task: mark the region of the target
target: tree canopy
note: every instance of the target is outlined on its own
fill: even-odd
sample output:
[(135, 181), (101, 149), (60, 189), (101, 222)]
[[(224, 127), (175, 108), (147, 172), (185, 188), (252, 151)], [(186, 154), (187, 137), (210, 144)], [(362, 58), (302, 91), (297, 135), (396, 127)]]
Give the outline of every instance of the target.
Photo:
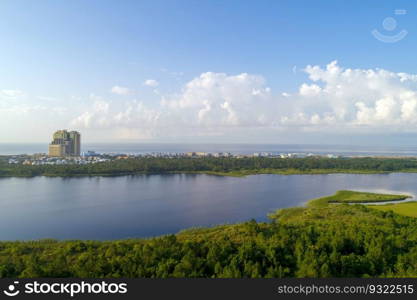
[(361, 172), (370, 173), (399, 171), (410, 172), (417, 172), (417, 159), (411, 158), (337, 158), (311, 157), (304, 158), (254, 157), (247, 157), (243, 158), (229, 157), (213, 158), (215, 157), (193, 158), (181, 157), (177, 158), (139, 157), (85, 165), (33, 165), (7, 164), (6, 160), (0, 160), (0, 176), (37, 176), (41, 175), (52, 176), (75, 176), (116, 175), (139, 174), (200, 172), (227, 175), (242, 175), (262, 173), (302, 173)]

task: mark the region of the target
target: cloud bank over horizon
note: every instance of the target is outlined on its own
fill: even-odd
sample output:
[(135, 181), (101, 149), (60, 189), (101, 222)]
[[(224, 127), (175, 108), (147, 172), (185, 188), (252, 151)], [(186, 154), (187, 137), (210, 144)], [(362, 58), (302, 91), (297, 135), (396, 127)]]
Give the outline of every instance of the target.
[(263, 129), (276, 132), (291, 131), (301, 132), (356, 133), (417, 132), (417, 75), (391, 72), (383, 69), (358, 69), (342, 68), (335, 60), (324, 67), (309, 64), (304, 70), (309, 80), (300, 85), (298, 91), (275, 93), (268, 87), (266, 79), (262, 76), (244, 73), (236, 75), (230, 75), (223, 73), (206, 72), (186, 83), (180, 92), (174, 95), (163, 95), (156, 106), (147, 106), (143, 101), (127, 100), (122, 105), (101, 99), (93, 99), (90, 108), (71, 121), (71, 125), (78, 128), (93, 129), (104, 129), (117, 128), (121, 131), (130, 132), (125, 138), (148, 138), (170, 136), (216, 136), (231, 135), (241, 133), (251, 129), (256, 129), (257, 134), (261, 134)]
[[(57, 120), (46, 113), (52, 111), (66, 121), (59, 125), (77, 129), (99, 138), (106, 136), (116, 140), (145, 140), (188, 137), (224, 137), (247, 137), (249, 141), (255, 135), (260, 141), (263, 135), (267, 137), (296, 133), (301, 135), (313, 133), (332, 134), (356, 134), (417, 133), (417, 74), (397, 73), (382, 69), (353, 69), (341, 67), (335, 60), (324, 66), (308, 65), (304, 70), (308, 77), (295, 91), (273, 91), (263, 76), (245, 73), (234, 75), (224, 73), (206, 72), (186, 83), (178, 93), (157, 94), (160, 100), (151, 102), (138, 99), (141, 91), (133, 93), (134, 87), (113, 86), (109, 91), (124, 98), (113, 99), (110, 95), (100, 96), (92, 94), (86, 99), (62, 106), (49, 109), (53, 104), (53, 100), (46, 97), (37, 97), (37, 105), (29, 104), (27, 94), (21, 90), (6, 89), (0, 90), (0, 115), (10, 119), (15, 114), (32, 118), (42, 118), (43, 122)], [(151, 87), (161, 86), (159, 82), (149, 79), (143, 85)]]

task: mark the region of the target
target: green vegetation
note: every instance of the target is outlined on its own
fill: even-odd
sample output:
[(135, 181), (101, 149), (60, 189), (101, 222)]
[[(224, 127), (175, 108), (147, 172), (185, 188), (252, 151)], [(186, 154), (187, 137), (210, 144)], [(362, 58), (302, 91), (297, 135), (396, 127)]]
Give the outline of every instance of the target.
[(397, 195), (384, 195), (343, 191), (332, 196), (343, 203), (337, 205), (320, 202), (315, 202), (305, 207), (297, 207), (279, 210), (270, 216), (271, 222), (259, 223), (254, 220), (238, 224), (186, 230), (177, 234), (148, 239), (138, 239), (111, 241), (62, 241), (48, 240), (17, 242), (0, 242), (0, 277), (138, 277), (155, 278), (178, 277), (232, 278), (285, 277), (417, 277), (417, 218), (402, 216), (389, 211), (382, 211), (362, 205), (343, 204), (344, 200), (357, 201), (374, 199), (378, 200), (392, 198)]
[(378, 202), (397, 201), (404, 200), (411, 197), (408, 195), (382, 194), (365, 192), (361, 192), (345, 190), (340, 190), (333, 195), (311, 200), (308, 204), (311, 206), (325, 206), (330, 203), (365, 203)]
[(226, 176), (242, 176), (254, 174), (317, 174), (340, 173), (362, 173), (360, 174), (399, 172), (417, 172), (417, 159), (411, 158), (335, 158), (312, 157), (302, 158), (274, 158), (258, 157), (236, 158), (215, 158), (211, 157), (201, 158), (157, 158), (149, 157), (125, 159), (88, 165), (41, 165), (37, 166), (27, 165), (8, 165), (5, 157), (0, 157), (0, 176), (6, 177), (15, 176), (83, 176), (111, 176), (135, 174), (157, 174), (180, 173), (203, 173)]
[(368, 207), (382, 211), (392, 211), (398, 214), (406, 216), (413, 217), (417, 218), (417, 202), (413, 201), (412, 202), (410, 201), (411, 202), (399, 203), (395, 204), (377, 205), (369, 205)]

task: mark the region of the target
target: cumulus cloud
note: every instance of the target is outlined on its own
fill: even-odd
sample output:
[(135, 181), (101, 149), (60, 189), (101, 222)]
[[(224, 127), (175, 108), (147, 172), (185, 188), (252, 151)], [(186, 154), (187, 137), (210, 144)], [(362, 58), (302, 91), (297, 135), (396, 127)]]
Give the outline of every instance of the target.
[(126, 101), (120, 106), (115, 103), (92, 94), (89, 96), (91, 103), (90, 107), (70, 122), (70, 126), (74, 128), (89, 129), (103, 129), (108, 133), (107, 138), (111, 137), (123, 139), (138, 139), (149, 138), (156, 135), (162, 124), (158, 124), (159, 112), (144, 106), (142, 102), (136, 100)]
[(131, 94), (131, 90), (129, 88), (120, 86), (114, 86), (111, 88), (111, 92), (115, 94), (122, 95), (127, 95)]
[(149, 106), (144, 101), (132, 100), (115, 103), (101, 99), (92, 99), (90, 107), (73, 120), (73, 124), (82, 128), (116, 128), (127, 136), (140, 136), (223, 135), (245, 134), (256, 127), (258, 134), (262, 134), (262, 130), (277, 130), (290, 132), (294, 130), (335, 132), (355, 131), (384, 132), (391, 130), (417, 131), (417, 74), (397, 73), (381, 69), (357, 69), (343, 68), (334, 60), (325, 66), (309, 65), (304, 70), (309, 79), (299, 86), (298, 90), (275, 94), (268, 86), (266, 80), (262, 76), (244, 73), (235, 75), (230, 75), (223, 73), (206, 72), (186, 83), (178, 94), (161, 96), (161, 100), (157, 105)]
[[(333, 61), (324, 68), (317, 66), (308, 66), (304, 69), (312, 83), (305, 83), (301, 85), (298, 98), (293, 98), (293, 115), (282, 117), (284, 121), (292, 120), (294, 125), (306, 126), (307, 124), (316, 125), (331, 124), (336, 125), (338, 129), (361, 130), (370, 129), (377, 131), (404, 129), (417, 131), (412, 125), (416, 123), (415, 118), (417, 114), (417, 75), (402, 73), (396, 73), (381, 69), (353, 69), (340, 67), (337, 62)], [(328, 130), (334, 130), (336, 127), (329, 127)], [(299, 117), (300, 113), (304, 115), (303, 119)]]
[(157, 87), (159, 84), (159, 82), (153, 79), (149, 79), (145, 81), (144, 84), (145, 85), (151, 87)]
[[(382, 69), (354, 69), (341, 67), (335, 60), (324, 66), (309, 65), (304, 68), (306, 79), (293, 90), (276, 92), (271, 89), (263, 76), (245, 73), (235, 74), (208, 72), (203, 73), (188, 82), (175, 94), (155, 93), (159, 100), (136, 99), (130, 89), (120, 86), (115, 86), (110, 90), (115, 94), (124, 96), (112, 101), (112, 96), (105, 98), (92, 95), (87, 99), (81, 98), (71, 99), (71, 106), (63, 100), (31, 95), (16, 89), (0, 89), (0, 119), (7, 120), (17, 116), (24, 118), (33, 116), (31, 120), (52, 120), (56, 124), (55, 118), (70, 120), (70, 124), (62, 124), (79, 129), (126, 139), (209, 136), (222, 136), (224, 140), (235, 137), (272, 136), (278, 132), (290, 135), (307, 132), (332, 133), (370, 133), (417, 132), (417, 74), (400, 73)], [(143, 83), (154, 87), (158, 84), (150, 79)]]
[(320, 94), (321, 90), (321, 89), (318, 85), (314, 84), (309, 85), (304, 83), (305, 84), (302, 84), (299, 90), (300, 95), (303, 96), (316, 96)]
[(274, 118), (268, 109), (271, 105), (276, 106), (271, 97), (271, 91), (265, 84), (264, 78), (260, 76), (243, 73), (238, 75), (230, 76), (224, 73), (217, 73), (207, 72), (194, 79), (187, 83), (180, 95), (162, 101), (162, 106), (170, 109), (171, 112), (181, 116), (194, 124), (209, 126), (260, 126)]
[(89, 97), (92, 102), (91, 107), (80, 115), (71, 121), (71, 125), (80, 128), (87, 128), (96, 127), (105, 128), (112, 124), (111, 123), (112, 114), (109, 110), (110, 106), (110, 102), (108, 102), (99, 97), (98, 97), (93, 94)]
[(244, 73), (232, 76), (222, 73), (207, 72), (192, 80), (185, 85), (180, 93), (163, 97), (158, 105), (152, 108), (137, 100), (113, 103), (96, 97), (91, 98), (92, 105), (73, 120), (71, 125), (78, 128), (109, 128), (130, 129), (126, 133), (136, 129), (140, 132), (160, 136), (175, 135), (222, 135), (227, 128), (231, 128), (269, 126), (276, 117), (270, 105), (278, 106), (271, 94), (270, 88), (265, 85), (264, 77)]

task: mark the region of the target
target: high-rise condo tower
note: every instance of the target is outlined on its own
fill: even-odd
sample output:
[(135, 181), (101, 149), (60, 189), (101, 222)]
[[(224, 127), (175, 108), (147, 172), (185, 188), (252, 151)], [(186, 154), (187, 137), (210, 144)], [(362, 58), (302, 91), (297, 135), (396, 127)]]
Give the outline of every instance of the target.
[(49, 156), (57, 157), (74, 156), (80, 156), (81, 142), (81, 136), (79, 132), (75, 131), (60, 130), (53, 133), (53, 140), (49, 146)]

